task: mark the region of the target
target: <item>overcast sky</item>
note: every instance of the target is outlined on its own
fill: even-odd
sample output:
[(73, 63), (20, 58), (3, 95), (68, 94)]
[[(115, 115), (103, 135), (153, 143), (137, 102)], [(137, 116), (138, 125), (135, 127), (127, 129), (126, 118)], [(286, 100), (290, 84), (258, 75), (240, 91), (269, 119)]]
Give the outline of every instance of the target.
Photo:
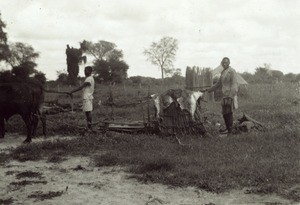
[(140, 75), (154, 77), (160, 77), (160, 71), (157, 67), (146, 61), (143, 51), (154, 41), (158, 41), (166, 35), (178, 39), (179, 47), (174, 64), (175, 68), (181, 68), (184, 76), (186, 66), (217, 67), (224, 56), (231, 57), (231, 66), (239, 72), (254, 72), (255, 68), (267, 63), (272, 65), (272, 69), (280, 70), (285, 73), (299, 73), (300, 45), (300, 0), (158, 0), (79, 0), (0, 0), (0, 6), (1, 18), (7, 25), (8, 38), (10, 42), (23, 42), (31, 45), (40, 53), (37, 69), (45, 73), (48, 79), (56, 79), (56, 71), (66, 69), (66, 59), (65, 50), (67, 44), (74, 47), (79, 47), (79, 41), (86, 40), (96, 42), (100, 40), (110, 41), (116, 44), (119, 49), (123, 50), (125, 60), (129, 66), (128, 76)]

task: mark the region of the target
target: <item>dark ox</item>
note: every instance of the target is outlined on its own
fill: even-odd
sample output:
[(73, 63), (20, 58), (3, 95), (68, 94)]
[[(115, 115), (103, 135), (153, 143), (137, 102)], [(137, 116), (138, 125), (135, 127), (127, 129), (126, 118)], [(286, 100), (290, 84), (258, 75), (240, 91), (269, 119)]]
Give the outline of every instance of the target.
[(33, 135), (35, 135), (39, 117), (41, 118), (43, 126), (43, 131), (45, 135), (46, 123), (45, 118), (42, 114), (42, 107), (44, 100), (44, 93), (43, 88), (40, 84), (27, 82), (11, 82), (9, 83), (0, 83), (0, 137), (4, 138), (5, 132), (4, 120), (8, 120), (12, 116), (16, 114), (20, 115), (25, 123), (27, 130), (27, 137), (23, 143), (30, 143)]

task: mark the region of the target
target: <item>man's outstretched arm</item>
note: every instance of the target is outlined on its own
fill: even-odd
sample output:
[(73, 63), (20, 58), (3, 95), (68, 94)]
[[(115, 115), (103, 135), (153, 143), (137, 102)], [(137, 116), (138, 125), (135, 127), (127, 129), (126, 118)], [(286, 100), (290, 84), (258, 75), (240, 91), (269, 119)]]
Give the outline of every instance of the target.
[(82, 90), (84, 87), (91, 86), (91, 83), (89, 82), (84, 82), (82, 85), (75, 89), (70, 92), (70, 94), (74, 94), (72, 93)]

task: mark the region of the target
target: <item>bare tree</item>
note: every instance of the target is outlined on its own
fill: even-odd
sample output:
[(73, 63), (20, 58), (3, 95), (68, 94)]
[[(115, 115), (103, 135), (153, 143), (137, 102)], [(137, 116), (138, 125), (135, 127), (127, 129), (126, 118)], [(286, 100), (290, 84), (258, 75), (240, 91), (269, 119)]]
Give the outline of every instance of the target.
[(178, 48), (178, 40), (171, 37), (164, 37), (158, 42), (153, 42), (149, 48), (144, 50), (144, 54), (147, 58), (147, 60), (151, 61), (152, 64), (157, 65), (159, 66), (161, 71), (162, 79), (164, 79), (164, 74), (167, 74), (172, 72), (174, 68), (173, 67), (173, 62), (175, 59), (176, 52)]

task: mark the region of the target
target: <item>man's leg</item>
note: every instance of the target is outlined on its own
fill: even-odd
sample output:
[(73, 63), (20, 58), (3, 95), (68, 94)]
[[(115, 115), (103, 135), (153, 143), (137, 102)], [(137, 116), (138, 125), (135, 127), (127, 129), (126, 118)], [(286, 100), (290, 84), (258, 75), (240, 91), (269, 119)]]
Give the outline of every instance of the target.
[(225, 124), (227, 131), (222, 131), (222, 133), (229, 132), (227, 133), (231, 133), (232, 132), (233, 122), (233, 113), (227, 113), (229, 114), (224, 114), (223, 116)]
[(87, 111), (86, 113), (85, 111), (87, 121), (87, 125), (88, 129), (90, 129), (91, 131), (92, 127), (92, 120), (91, 111)]
[(228, 125), (227, 114), (223, 114), (223, 117), (226, 128), (226, 131), (225, 129), (221, 129), (220, 132), (221, 133), (227, 133), (228, 131)]
[(232, 112), (228, 114), (227, 113), (226, 119), (227, 117), (227, 127), (228, 133), (232, 133), (233, 123), (233, 113)]
[(232, 98), (223, 98), (222, 107), (222, 111), (224, 120), (228, 134), (229, 133), (233, 132), (232, 131), (233, 123), (233, 102)]

